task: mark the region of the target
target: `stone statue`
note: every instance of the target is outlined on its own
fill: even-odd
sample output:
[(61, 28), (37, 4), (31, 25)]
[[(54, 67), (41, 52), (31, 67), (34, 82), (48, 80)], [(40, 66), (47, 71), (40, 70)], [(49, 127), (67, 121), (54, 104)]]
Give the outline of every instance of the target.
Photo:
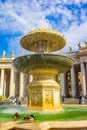
[(81, 43), (79, 41), (78, 46), (80, 50), (81, 48)]
[(25, 52), (22, 48), (21, 53), (22, 56), (23, 54), (24, 56)]
[(87, 41), (85, 41), (85, 46), (87, 49)]
[(6, 52), (4, 51), (3, 50), (2, 56), (6, 56)]
[(14, 56), (14, 51), (11, 51), (11, 55)]
[(69, 50), (70, 54), (72, 51), (72, 47), (71, 46), (69, 47), (70, 51)]

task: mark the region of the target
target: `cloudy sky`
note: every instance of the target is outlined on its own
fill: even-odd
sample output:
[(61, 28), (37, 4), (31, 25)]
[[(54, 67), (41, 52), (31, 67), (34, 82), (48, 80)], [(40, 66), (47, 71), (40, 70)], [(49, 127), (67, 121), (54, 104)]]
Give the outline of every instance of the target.
[(6, 55), (9, 55), (9, 57), (12, 50), (16, 51), (15, 52), (15, 55), (20, 55), (22, 50), (22, 49), (19, 43), (20, 43), (21, 36), (22, 37), (30, 31), (34, 29), (41, 28), (48, 28), (53, 29), (61, 33), (65, 36), (67, 42), (66, 46), (63, 50), (66, 52), (67, 51), (69, 51), (69, 46), (72, 46), (73, 51), (79, 50), (78, 49), (78, 44), (80, 40), (82, 46), (84, 46), (84, 43), (87, 39), (87, 0), (0, 0), (0, 56), (2, 55), (2, 51), (4, 50), (6, 51)]

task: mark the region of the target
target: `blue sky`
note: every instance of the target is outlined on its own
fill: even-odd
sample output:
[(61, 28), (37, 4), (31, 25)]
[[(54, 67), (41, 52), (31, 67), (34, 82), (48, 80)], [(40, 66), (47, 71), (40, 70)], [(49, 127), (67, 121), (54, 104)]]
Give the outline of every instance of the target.
[(69, 46), (72, 46), (73, 51), (79, 50), (78, 49), (78, 44), (80, 40), (82, 46), (84, 47), (84, 42), (87, 41), (87, 0), (0, 0), (0, 56), (2, 55), (2, 51), (4, 50), (6, 51), (6, 55), (10, 56), (11, 55), (11, 51), (14, 50), (16, 56), (21, 54), (22, 50), (23, 50), (19, 43), (20, 43), (21, 36), (22, 37), (30, 31), (34, 29), (41, 28), (48, 28), (53, 29), (61, 33), (65, 36), (67, 43), (63, 51), (69, 51)]

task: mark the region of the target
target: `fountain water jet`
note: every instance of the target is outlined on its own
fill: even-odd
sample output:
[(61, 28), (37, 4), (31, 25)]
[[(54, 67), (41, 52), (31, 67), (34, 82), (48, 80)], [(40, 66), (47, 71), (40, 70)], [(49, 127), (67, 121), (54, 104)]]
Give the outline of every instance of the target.
[(59, 73), (62, 73), (69, 70), (72, 66), (74, 64), (74, 60), (70, 58), (63, 55), (52, 54), (49, 52), (53, 52), (61, 49), (65, 46), (66, 42), (65, 38), (57, 32), (53, 30), (47, 29), (38, 29), (33, 31), (32, 31), (22, 38), (20, 42), (22, 47), (30, 51), (36, 52), (36, 54), (26, 55), (14, 59), (13, 63), (14, 67), (20, 71), (20, 72), (27, 73), (33, 75), (33, 82), (31, 82), (28, 86), (28, 108), (29, 110), (46, 111), (58, 111), (62, 109), (60, 101), (60, 87), (58, 83), (54, 80), (55, 75)]

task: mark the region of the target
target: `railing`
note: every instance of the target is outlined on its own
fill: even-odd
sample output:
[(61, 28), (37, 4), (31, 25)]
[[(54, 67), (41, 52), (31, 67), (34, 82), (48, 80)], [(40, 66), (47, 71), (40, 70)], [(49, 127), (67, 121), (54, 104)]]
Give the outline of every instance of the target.
[(0, 59), (1, 60), (13, 60), (15, 57), (3, 56), (5, 57), (1, 56)]

